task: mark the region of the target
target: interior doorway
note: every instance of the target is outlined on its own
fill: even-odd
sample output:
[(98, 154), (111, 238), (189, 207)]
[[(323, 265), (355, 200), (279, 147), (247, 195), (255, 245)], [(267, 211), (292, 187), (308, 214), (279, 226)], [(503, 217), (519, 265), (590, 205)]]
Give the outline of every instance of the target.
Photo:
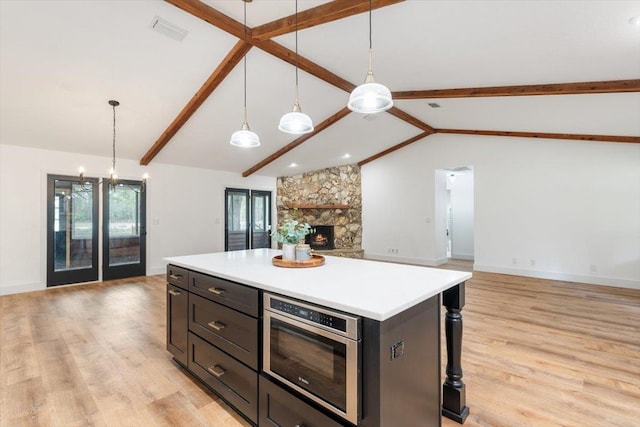
[(436, 183), (442, 187), (436, 191), (436, 198), (441, 197), (441, 201), (436, 200), (436, 208), (443, 211), (438, 215), (443, 219), (441, 228), (437, 234), (442, 241), (439, 246), (442, 250), (441, 256), (449, 259), (474, 261), (474, 175), (472, 166), (460, 166), (436, 171), (440, 179), (436, 179)]

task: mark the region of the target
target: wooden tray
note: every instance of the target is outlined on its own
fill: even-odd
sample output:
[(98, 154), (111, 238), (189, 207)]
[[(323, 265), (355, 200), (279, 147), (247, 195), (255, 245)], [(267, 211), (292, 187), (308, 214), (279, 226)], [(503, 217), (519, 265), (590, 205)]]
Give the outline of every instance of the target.
[(280, 267), (291, 268), (304, 268), (322, 266), (325, 262), (324, 256), (318, 255), (312, 255), (311, 259), (305, 261), (287, 260), (283, 260), (282, 255), (278, 255), (272, 258), (273, 265)]

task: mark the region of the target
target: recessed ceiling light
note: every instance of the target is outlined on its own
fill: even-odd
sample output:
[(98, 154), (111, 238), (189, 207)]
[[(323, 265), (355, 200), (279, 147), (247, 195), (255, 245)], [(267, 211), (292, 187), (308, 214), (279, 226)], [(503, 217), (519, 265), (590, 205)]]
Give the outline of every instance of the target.
[(289, 166), (290, 168), (294, 168), (298, 166), (299, 165), (295, 163), (291, 163)]
[(345, 153), (342, 157), (343, 159), (347, 159), (351, 157), (351, 155), (349, 153)]
[(632, 17), (631, 17), (628, 22), (633, 25), (640, 26), (640, 15)]

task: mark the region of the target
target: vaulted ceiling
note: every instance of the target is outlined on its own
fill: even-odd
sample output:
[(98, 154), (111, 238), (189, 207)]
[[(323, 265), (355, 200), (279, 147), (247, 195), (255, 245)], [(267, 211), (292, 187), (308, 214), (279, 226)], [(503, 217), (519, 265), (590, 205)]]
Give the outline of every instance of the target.
[[(255, 0), (247, 5), (247, 30), (245, 36), (242, 0), (94, 1), (24, 1), (0, 0), (0, 143), (107, 156), (111, 153), (111, 111), (107, 99), (119, 99), (117, 157), (139, 160), (143, 164), (158, 162), (277, 177), (347, 163), (365, 163), (436, 133), (455, 135), (461, 133), (507, 137), (595, 140), (605, 143), (640, 143), (640, 26), (628, 22), (640, 13), (640, 1), (472, 1), (372, 0), (373, 67), (377, 80), (392, 89), (395, 106), (391, 111), (365, 117), (345, 109), (350, 89), (363, 81), (368, 64), (368, 0), (298, 0), (298, 31), (301, 107), (315, 120), (316, 132), (298, 138), (276, 130), (280, 116), (290, 111), (294, 100), (295, 67), (294, 0)], [(250, 127), (262, 138), (258, 149), (239, 149), (228, 145), (230, 135), (241, 127), (243, 116), (243, 58), (247, 57), (247, 102)], [(157, 16), (189, 32), (182, 42), (151, 30)]]

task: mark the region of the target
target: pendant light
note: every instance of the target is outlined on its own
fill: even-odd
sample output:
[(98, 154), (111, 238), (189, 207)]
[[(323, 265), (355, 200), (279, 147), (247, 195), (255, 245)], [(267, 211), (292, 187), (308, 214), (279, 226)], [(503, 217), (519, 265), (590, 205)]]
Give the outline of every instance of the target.
[(112, 166), (109, 172), (110, 176), (109, 177), (109, 184), (110, 190), (113, 190), (117, 184), (116, 164), (115, 151), (116, 129), (116, 115), (115, 108), (121, 104), (116, 100), (109, 100), (108, 103), (112, 106), (113, 114), (113, 128), (112, 151)]
[(376, 113), (388, 110), (393, 106), (393, 102), (390, 90), (385, 86), (375, 82), (372, 69), (372, 28), (371, 17), (372, 9), (371, 0), (369, 0), (369, 59), (368, 72), (364, 84), (356, 87), (350, 95), (348, 103), (348, 108), (352, 111), (359, 113), (368, 114)]
[[(231, 137), (230, 142), (231, 145), (244, 148), (252, 148), (260, 146), (260, 141), (258, 135), (250, 130), (247, 119), (246, 84), (246, 53), (243, 59), (244, 73), (244, 119), (241, 130), (234, 132)], [(252, 0), (243, 0), (244, 4), (244, 39), (246, 43), (246, 3)]]
[[(112, 166), (109, 171), (108, 185), (110, 190), (113, 191), (118, 185), (118, 179), (116, 171), (116, 107), (121, 104), (116, 100), (109, 100), (108, 104), (112, 106), (113, 116), (113, 126), (112, 149)], [(85, 184), (84, 173), (85, 172), (84, 167), (80, 167), (79, 170), (80, 180), (83, 190), (87, 191), (91, 190), (91, 186), (87, 187)], [(144, 192), (147, 184), (148, 174), (145, 172), (141, 181), (140, 191)], [(102, 185), (105, 181), (105, 180), (97, 182)]]
[(302, 112), (299, 104), (298, 93), (298, 5), (297, 0), (295, 2), (295, 48), (296, 53), (295, 68), (295, 75), (296, 79), (295, 90), (295, 102), (292, 111), (282, 116), (279, 123), (278, 129), (286, 133), (297, 135), (309, 133), (313, 131), (314, 129), (312, 121), (310, 117)]

